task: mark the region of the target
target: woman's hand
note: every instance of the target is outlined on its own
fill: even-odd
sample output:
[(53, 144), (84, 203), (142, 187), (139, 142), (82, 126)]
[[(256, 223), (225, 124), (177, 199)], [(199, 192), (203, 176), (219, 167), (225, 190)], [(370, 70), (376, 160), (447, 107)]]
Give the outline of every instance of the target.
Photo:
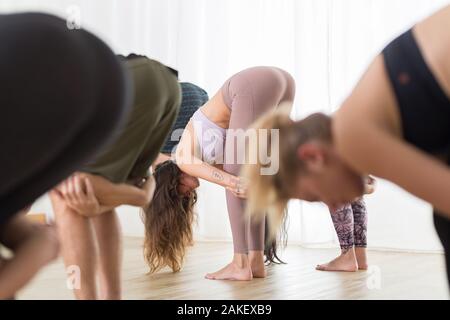
[(366, 194), (370, 194), (374, 193), (376, 186), (376, 180), (370, 175), (366, 177), (365, 182), (365, 189), (364, 193)]
[(95, 216), (102, 213), (100, 209), (101, 207), (95, 195), (91, 182), (88, 177), (83, 176), (78, 174), (75, 174), (70, 177), (61, 183), (56, 189), (57, 194), (65, 200), (66, 205), (73, 209), (81, 215), (88, 217)]
[(232, 192), (236, 197), (240, 198), (245, 199), (247, 195), (248, 183), (246, 179), (242, 177), (232, 176), (230, 179), (230, 186), (227, 186), (226, 189)]

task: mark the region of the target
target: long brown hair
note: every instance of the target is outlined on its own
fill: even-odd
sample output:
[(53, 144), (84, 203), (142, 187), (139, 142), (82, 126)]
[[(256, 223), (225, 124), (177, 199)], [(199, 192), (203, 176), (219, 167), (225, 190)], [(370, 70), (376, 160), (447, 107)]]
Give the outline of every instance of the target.
[(197, 195), (195, 189), (185, 196), (178, 191), (179, 180), (182, 173), (176, 164), (172, 161), (168, 160), (156, 166), (154, 173), (156, 187), (153, 199), (148, 207), (144, 211), (142, 216), (145, 227), (144, 256), (150, 268), (149, 272), (154, 273), (166, 266), (170, 267), (175, 272), (180, 271), (183, 263), (187, 246), (192, 245), (193, 241), (193, 224), (195, 219), (194, 206), (197, 200)]
[(248, 179), (252, 187), (247, 190), (247, 213), (255, 217), (261, 217), (266, 216), (269, 223), (268, 233), (269, 239), (276, 239), (280, 226), (285, 224), (288, 202), (292, 196), (292, 189), (300, 173), (305, 169), (305, 165), (298, 159), (297, 154), (298, 147), (307, 142), (313, 140), (332, 142), (331, 131), (331, 118), (325, 114), (317, 113), (311, 115), (300, 121), (293, 121), (285, 110), (278, 110), (269, 112), (256, 121), (251, 127), (256, 130), (265, 129), (278, 129), (279, 145), (275, 148), (277, 154), (271, 156), (276, 163), (278, 170), (274, 175), (261, 175), (262, 169), (267, 166), (261, 162), (258, 157), (261, 152), (260, 147), (267, 149), (262, 151), (272, 150), (272, 135), (258, 135), (258, 139), (265, 139), (264, 143), (259, 140), (249, 147), (249, 158), (257, 159), (257, 163), (245, 164), (242, 170), (242, 175)]

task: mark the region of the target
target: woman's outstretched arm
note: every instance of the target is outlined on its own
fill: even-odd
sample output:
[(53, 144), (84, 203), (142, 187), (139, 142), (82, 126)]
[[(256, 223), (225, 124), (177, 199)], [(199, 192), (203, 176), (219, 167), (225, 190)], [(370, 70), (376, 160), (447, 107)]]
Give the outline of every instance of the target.
[(205, 162), (195, 155), (195, 146), (194, 131), (192, 123), (190, 121), (184, 131), (181, 139), (176, 151), (175, 158), (177, 164), (182, 171), (192, 176), (206, 180), (224, 187), (232, 192), (237, 196), (241, 197), (245, 197), (246, 187), (247, 187), (240, 177), (235, 176)]

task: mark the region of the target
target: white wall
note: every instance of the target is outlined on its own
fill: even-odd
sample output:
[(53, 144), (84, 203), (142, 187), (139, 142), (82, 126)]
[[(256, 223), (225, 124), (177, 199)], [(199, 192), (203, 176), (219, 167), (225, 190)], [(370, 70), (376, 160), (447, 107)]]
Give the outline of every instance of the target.
[[(297, 82), (297, 94), (293, 116), (298, 117), (317, 111), (332, 112), (349, 92), (372, 59), (388, 42), (415, 22), (450, 2), (449, 0), (197, 0), (39, 0), (0, 0), (0, 13), (35, 10), (51, 12), (66, 16), (69, 5), (77, 5), (81, 9), (82, 26), (93, 31), (103, 38), (119, 53), (138, 52), (157, 59), (178, 69), (182, 80), (191, 81), (203, 87), (212, 95), (230, 75), (243, 68), (255, 65), (276, 65), (290, 71)], [(380, 181), (378, 191), (367, 199), (369, 214), (369, 244), (374, 247), (414, 250), (440, 250), (440, 244), (433, 230), (430, 207), (389, 183)], [(290, 208), (290, 241), (309, 245), (336, 243), (328, 211), (321, 205), (292, 201)], [(203, 182), (199, 192), (199, 221), (196, 236), (209, 239), (230, 239), (230, 232), (223, 192), (216, 186)], [(137, 209), (126, 207), (119, 209), (125, 235), (142, 235), (142, 226)], [(32, 210), (51, 212), (48, 200), (44, 198), (36, 203)]]

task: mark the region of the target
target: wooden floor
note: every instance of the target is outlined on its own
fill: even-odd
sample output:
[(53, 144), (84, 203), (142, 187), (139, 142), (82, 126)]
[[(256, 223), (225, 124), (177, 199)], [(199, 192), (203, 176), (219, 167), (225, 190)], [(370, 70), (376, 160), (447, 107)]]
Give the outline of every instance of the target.
[[(269, 268), (267, 279), (256, 279), (250, 282), (211, 281), (203, 278), (205, 273), (215, 271), (230, 261), (231, 243), (200, 242), (190, 249), (184, 269), (175, 275), (167, 270), (154, 275), (146, 275), (146, 267), (142, 258), (141, 245), (142, 240), (138, 238), (125, 238), (125, 245), (123, 273), (124, 299), (445, 299), (449, 298), (444, 270), (443, 255), (383, 252), (371, 251), (369, 257), (372, 267), (370, 271), (352, 273), (326, 272), (315, 271), (314, 266), (335, 257), (338, 249), (308, 249), (297, 246), (289, 246), (282, 257), (289, 263), (286, 265), (276, 265)], [(60, 260), (45, 268), (18, 296), (19, 299), (73, 299), (71, 291), (66, 288), (64, 268)]]

